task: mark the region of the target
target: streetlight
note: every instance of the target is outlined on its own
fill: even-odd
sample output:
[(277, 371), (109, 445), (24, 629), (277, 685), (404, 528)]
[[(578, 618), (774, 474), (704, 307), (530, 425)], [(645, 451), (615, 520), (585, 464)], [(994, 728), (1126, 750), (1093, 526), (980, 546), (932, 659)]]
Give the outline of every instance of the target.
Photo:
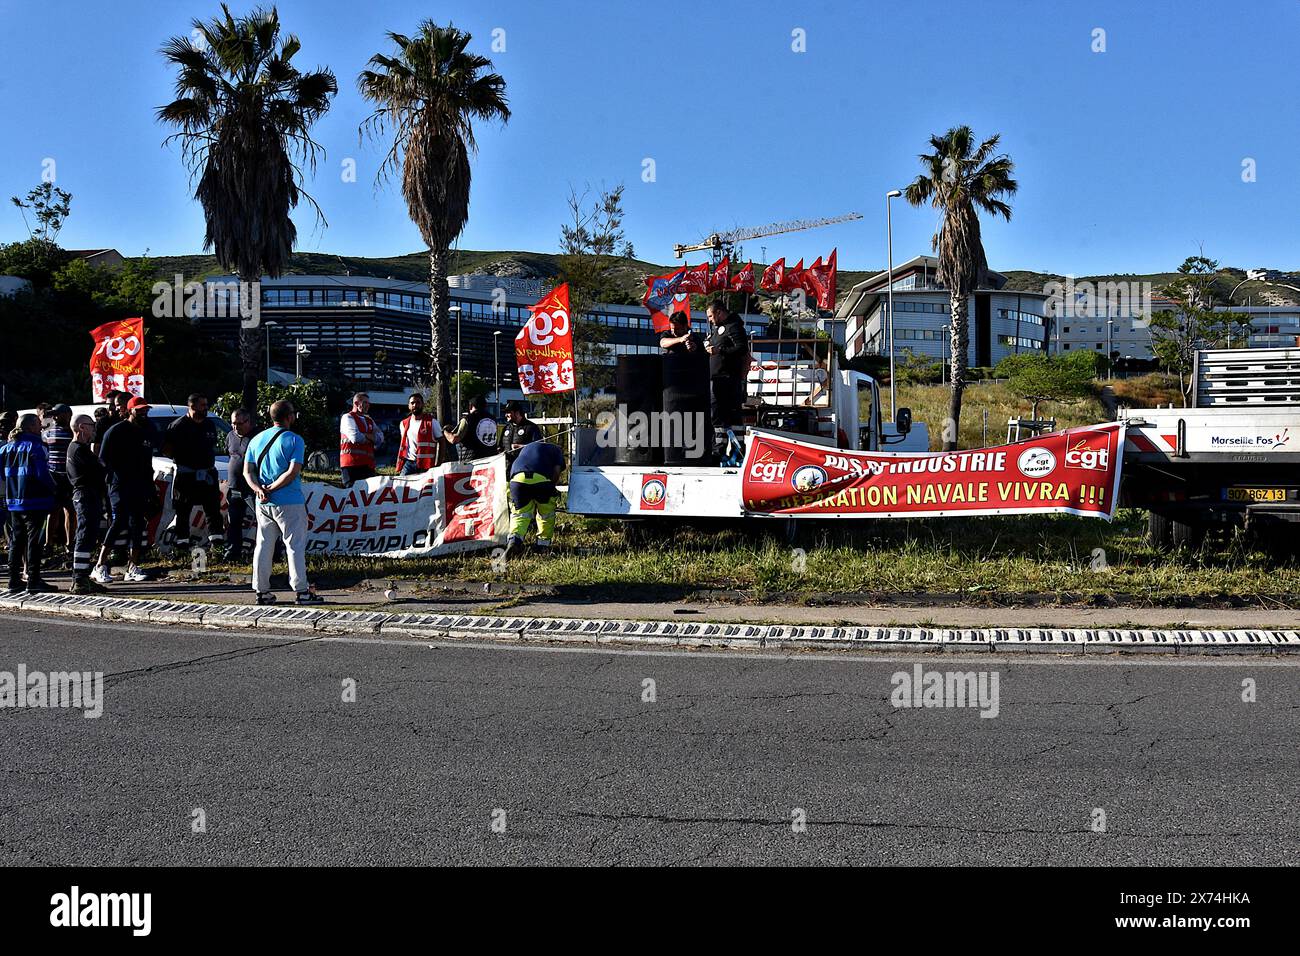
[(274, 321), (268, 321), (263, 324), (266, 331), (265, 342), (266, 340), (266, 368), (265, 381), (270, 382), (271, 359), (270, 338), (270, 328), (280, 324)]
[(894, 333), (895, 319), (893, 297), (892, 262), (892, 216), (890, 199), (902, 197), (902, 192), (898, 190), (890, 190), (886, 196), (887, 218), (887, 277), (889, 336), (890, 382), (890, 415), (892, 420), (896, 415), (896, 391)]
[(461, 307), (453, 305), (449, 307), (449, 312), (454, 312), (456, 320), (457, 342), (457, 398), (456, 396), (457, 406), (456, 417), (459, 422), (462, 413), (461, 396), (462, 389), (461, 382), (462, 361), (461, 358)]
[(1113, 319), (1107, 317), (1107, 339), (1106, 362), (1108, 374), (1113, 374), (1112, 368), (1113, 360), (1112, 356), (1113, 352), (1112, 339)]
[(296, 362), (295, 381), (301, 381), (302, 377), (302, 368), (304, 358), (310, 355), (311, 351), (309, 347), (303, 344), (302, 340), (297, 338), (296, 343), (295, 356)]
[(493, 333), (494, 337), (494, 398), (497, 414), (499, 417), (501, 413), (500, 392), (499, 359), (499, 338), (502, 334), (502, 330), (498, 330)]

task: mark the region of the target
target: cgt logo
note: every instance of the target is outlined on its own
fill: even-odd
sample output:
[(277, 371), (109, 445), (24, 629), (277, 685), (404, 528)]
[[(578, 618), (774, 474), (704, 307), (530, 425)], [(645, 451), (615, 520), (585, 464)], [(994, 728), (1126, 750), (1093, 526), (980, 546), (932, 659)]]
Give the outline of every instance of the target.
[(1097, 471), (1108, 471), (1110, 463), (1109, 432), (1071, 432), (1067, 439), (1067, 450), (1065, 456), (1065, 465), (1066, 469)]
[(110, 361), (119, 362), (126, 358), (135, 356), (140, 352), (141, 346), (138, 336), (132, 335), (107, 337), (100, 341), (95, 350), (95, 355), (105, 355)]
[(778, 462), (770, 451), (759, 455), (750, 468), (749, 477), (753, 482), (767, 484), (778, 484), (783, 482), (790, 460), (789, 456)]

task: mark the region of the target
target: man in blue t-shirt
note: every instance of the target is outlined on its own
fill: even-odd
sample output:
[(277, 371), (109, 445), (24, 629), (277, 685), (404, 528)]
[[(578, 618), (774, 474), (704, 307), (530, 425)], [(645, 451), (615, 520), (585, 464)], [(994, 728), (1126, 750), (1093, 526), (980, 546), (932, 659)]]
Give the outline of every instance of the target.
[(564, 454), (558, 446), (542, 441), (536, 441), (523, 446), (510, 469), (510, 500), (513, 511), (506, 551), (507, 559), (523, 549), (526, 535), (535, 518), (538, 526), (536, 542), (538, 549), (544, 552), (549, 551), (554, 531), (558, 501), (557, 482), (564, 467)]
[(276, 542), (284, 540), (289, 569), (290, 585), (297, 595), (297, 604), (323, 604), (323, 599), (310, 589), (306, 575), (307, 514), (300, 476), (305, 458), (305, 444), (302, 438), (290, 430), (297, 416), (290, 401), (282, 400), (271, 404), (270, 413), (274, 426), (260, 433), (251, 440), (244, 458), (244, 476), (257, 501), (257, 532), (253, 563), (253, 585), (259, 605), (275, 603), (276, 597), (270, 590), (270, 580)]

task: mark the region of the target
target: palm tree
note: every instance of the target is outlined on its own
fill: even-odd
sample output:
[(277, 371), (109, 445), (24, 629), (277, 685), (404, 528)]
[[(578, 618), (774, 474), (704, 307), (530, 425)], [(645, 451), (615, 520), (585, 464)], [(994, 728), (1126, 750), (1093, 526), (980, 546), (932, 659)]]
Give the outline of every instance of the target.
[(1001, 136), (995, 135), (974, 147), (974, 135), (968, 126), (952, 127), (946, 134), (929, 138), (933, 152), (919, 155), (924, 171), (905, 189), (906, 200), (915, 207), (928, 201), (942, 213), (942, 222), (931, 243), (939, 258), (937, 277), (950, 293), (951, 377), (950, 422), (944, 429), (944, 450), (955, 450), (967, 369), (969, 296), (986, 281), (988, 266), (981, 238), (978, 210), (1011, 219), (1011, 208), (1005, 200), (1015, 193), (1019, 185), (1011, 177), (1015, 167), (1008, 155), (995, 153)]
[(394, 55), (376, 54), (358, 77), (359, 92), (377, 108), (361, 125), (360, 133), (380, 136), (391, 123), (395, 139), (376, 177), (381, 181), (402, 166), (402, 192), (410, 214), (430, 252), (431, 362), (437, 418), (445, 422), (450, 414), (448, 325), (449, 297), (447, 278), (450, 247), (467, 222), (471, 181), (470, 154), (477, 149), (473, 128), (473, 120), (509, 120), (504, 77), (490, 71), (492, 64), (489, 58), (466, 52), (472, 36), (451, 26), (443, 27), (425, 19), (414, 37), (388, 32), (396, 48)]
[[(165, 140), (180, 139), (185, 163), (197, 180), (195, 196), (203, 208), (206, 226), (203, 249), (214, 249), (219, 263), (245, 283), (258, 281), (264, 275), (278, 277), (289, 260), (298, 233), (289, 215), (303, 197), (321, 212), (302, 187), (302, 163), (313, 169), (322, 148), (310, 137), (311, 126), (327, 112), (338, 83), (328, 68), (302, 73), (291, 62), (301, 47), (295, 35), (282, 36), (277, 9), (257, 9), (247, 16), (235, 18), (224, 3), (221, 15), (208, 22), (194, 21), (194, 35), (173, 37), (161, 48), (162, 57), (178, 69), (174, 101), (157, 109), (158, 120), (180, 130)], [(239, 340), (243, 376), (242, 399), (245, 408), (256, 410), (257, 384), (261, 377), (260, 338), (257, 329), (242, 321)]]

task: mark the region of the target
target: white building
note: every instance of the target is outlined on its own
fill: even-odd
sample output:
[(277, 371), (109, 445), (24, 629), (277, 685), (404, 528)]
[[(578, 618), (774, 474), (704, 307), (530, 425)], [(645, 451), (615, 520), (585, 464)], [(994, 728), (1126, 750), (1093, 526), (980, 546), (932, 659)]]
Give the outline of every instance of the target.
[[(1043, 353), (1047, 347), (1048, 324), (1046, 309), (1049, 294), (1004, 290), (1006, 278), (990, 271), (988, 287), (976, 290), (969, 299), (969, 366), (993, 366), (1006, 356), (1024, 352)], [(893, 268), (893, 301), (897, 319), (893, 336), (896, 356), (907, 350), (946, 362), (951, 318), (949, 294), (937, 281), (938, 259), (932, 256), (918, 256)], [(853, 286), (836, 312), (833, 334), (850, 358), (865, 354), (888, 355), (888, 272), (881, 272)]]

